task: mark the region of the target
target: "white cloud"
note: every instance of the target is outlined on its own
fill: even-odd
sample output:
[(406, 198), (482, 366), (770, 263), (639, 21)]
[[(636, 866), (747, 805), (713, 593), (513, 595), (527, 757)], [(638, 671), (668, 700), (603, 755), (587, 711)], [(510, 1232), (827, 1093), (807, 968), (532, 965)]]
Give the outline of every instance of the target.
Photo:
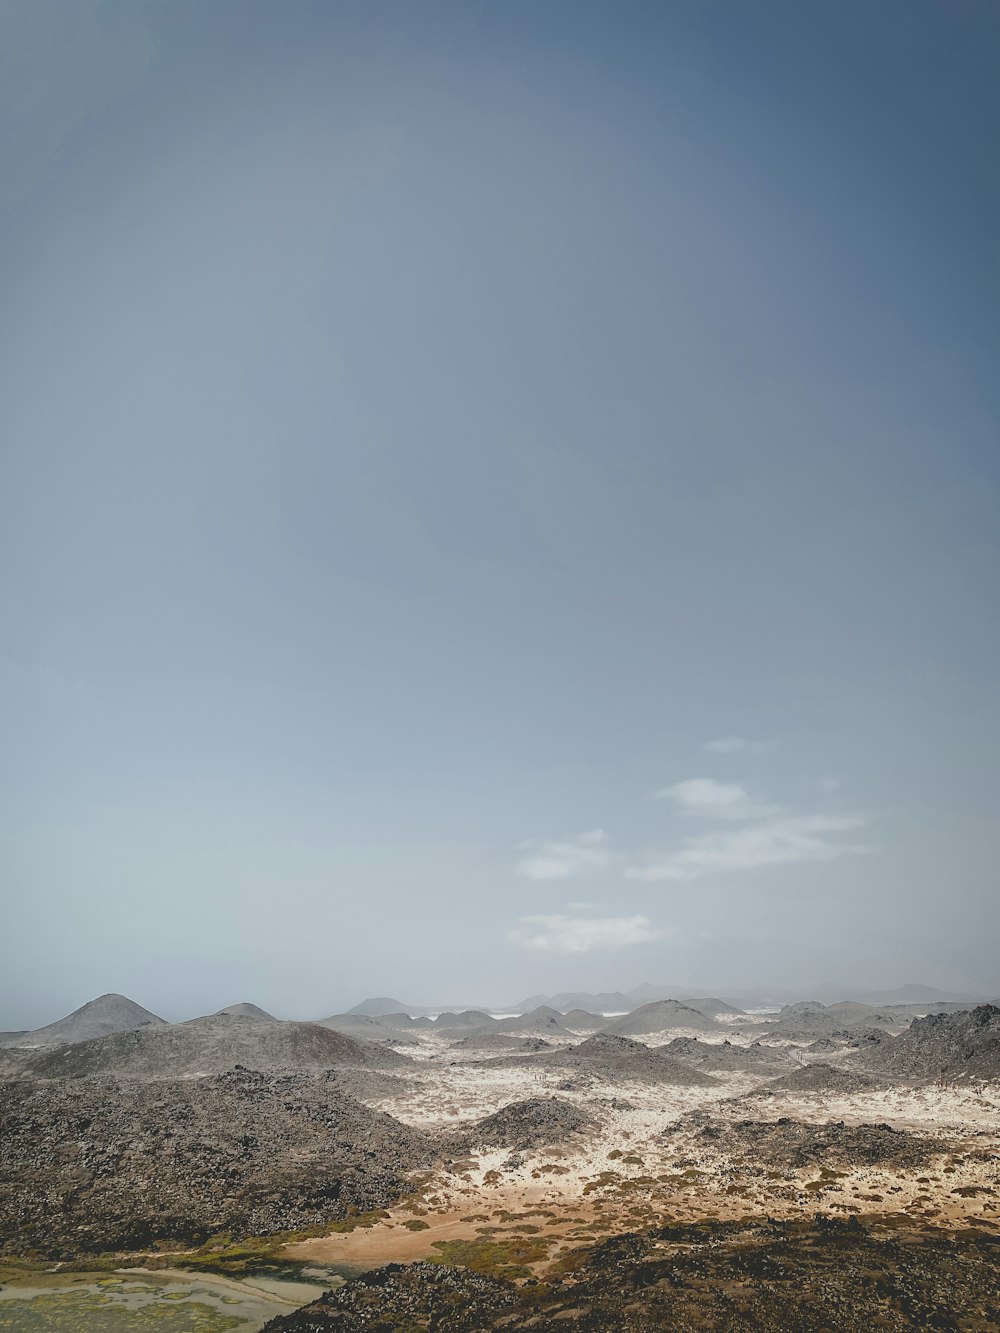
[(857, 816), (836, 816), (817, 814), (780, 817), (734, 829), (724, 829), (689, 839), (679, 848), (644, 865), (634, 865), (625, 870), (628, 878), (650, 882), (665, 881), (688, 881), (719, 873), (746, 871), (768, 866), (832, 860), (844, 855), (866, 852), (867, 847), (838, 840), (833, 836), (861, 827), (865, 821)]
[(690, 778), (658, 790), (655, 794), (658, 798), (671, 800), (681, 815), (738, 820), (771, 817), (781, 814), (779, 807), (758, 805), (741, 784), (720, 782), (710, 778)]
[(607, 867), (611, 860), (607, 833), (601, 829), (595, 829), (565, 840), (543, 840), (521, 843), (519, 849), (522, 853), (515, 866), (518, 873), (534, 881), (557, 881), (591, 874)]
[(752, 741), (740, 736), (724, 736), (707, 742), (704, 747), (706, 751), (718, 754), (729, 754), (745, 752), (760, 752), (766, 748), (765, 742)]
[(561, 954), (585, 953), (594, 950), (613, 950), (654, 942), (669, 936), (670, 931), (654, 927), (647, 917), (640, 915), (598, 918), (578, 918), (562, 914), (527, 916), (520, 918), (518, 925), (509, 933), (512, 942), (525, 949), (546, 953)]

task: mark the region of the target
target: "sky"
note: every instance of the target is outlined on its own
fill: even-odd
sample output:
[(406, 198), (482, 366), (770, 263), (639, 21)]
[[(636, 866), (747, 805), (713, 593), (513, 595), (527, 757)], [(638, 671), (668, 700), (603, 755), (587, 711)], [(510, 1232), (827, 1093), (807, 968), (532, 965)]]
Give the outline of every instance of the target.
[(686, 987), (926, 984), (999, 993), (1000, 520), (1000, 7), (979, 0), (566, 2), (0, 0), (0, 1028), (35, 1027), (104, 991), (121, 991), (172, 1020), (247, 999), (285, 1017), (319, 1017), (381, 993), (415, 1004), (509, 1002), (529, 992), (630, 987), (644, 980)]

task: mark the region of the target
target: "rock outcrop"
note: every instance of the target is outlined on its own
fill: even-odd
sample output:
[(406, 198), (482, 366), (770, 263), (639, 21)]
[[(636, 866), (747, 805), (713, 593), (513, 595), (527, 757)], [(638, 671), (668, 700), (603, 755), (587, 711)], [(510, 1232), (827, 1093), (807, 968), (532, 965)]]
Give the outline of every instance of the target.
[(389, 1116), (363, 1106), (336, 1087), (336, 1075), (270, 1074), (240, 1069), (203, 1079), (138, 1083), (96, 1078), (45, 1083), (22, 1080), (0, 1084), (0, 1251), (59, 1258), (101, 1250), (143, 1248), (158, 1242), (200, 1243), (220, 1230), (241, 1236), (323, 1224), (349, 1212), (386, 1206), (403, 1190), (407, 1171), (431, 1161), (432, 1149), (422, 1135)]

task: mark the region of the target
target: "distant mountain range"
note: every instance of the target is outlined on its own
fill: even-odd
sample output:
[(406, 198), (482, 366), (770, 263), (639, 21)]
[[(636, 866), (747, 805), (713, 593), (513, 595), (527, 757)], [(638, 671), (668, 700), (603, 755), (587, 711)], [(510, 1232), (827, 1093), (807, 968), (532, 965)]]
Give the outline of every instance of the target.
[[(533, 995), (512, 1006), (458, 1006), (442, 1011), (441, 1007), (409, 1005), (393, 997), (370, 997), (347, 1012), (319, 1020), (320, 1025), (353, 1036), (385, 1041), (387, 1036), (404, 1035), (411, 1026), (453, 1032), (481, 1032), (494, 1027), (498, 1034), (510, 1033), (558, 1037), (564, 1020), (572, 1013), (574, 1030), (596, 1030), (609, 1015), (631, 1015), (643, 1006), (651, 1015), (659, 1005), (678, 1006), (695, 1015), (686, 1026), (698, 1028), (702, 1019), (729, 1024), (757, 1010), (781, 1010), (784, 1025), (821, 1021), (824, 1026), (835, 1020), (848, 1021), (851, 1009), (873, 1006), (882, 1009), (911, 1006), (907, 1021), (918, 1006), (942, 1009), (980, 1004), (994, 997), (942, 990), (915, 982), (887, 990), (825, 985), (811, 987), (809, 997), (784, 989), (744, 989), (718, 988), (711, 997), (683, 988), (643, 983), (627, 992), (563, 992), (551, 996)], [(0, 1047), (49, 1047), (89, 1041), (141, 1028), (154, 1029), (172, 1026), (157, 1015), (121, 994), (108, 993), (84, 1004), (65, 1017), (32, 1031), (0, 1032)], [(239, 1002), (217, 1011), (212, 1017), (250, 1018), (265, 1024), (279, 1021), (254, 1003)], [(824, 1009), (832, 1005), (836, 1011), (810, 1017), (804, 1011), (813, 1003)], [(518, 1022), (488, 1018), (490, 1014), (518, 1014)]]
[(582, 1009), (592, 1012), (627, 1012), (643, 1001), (629, 997), (624, 992), (564, 992), (552, 996), (542, 995), (533, 995), (509, 1007), (513, 1012), (524, 1013), (540, 1007), (549, 1007), (564, 1013), (576, 1008)]
[[(523, 1012), (543, 1005), (564, 1012), (576, 1007), (591, 1012), (629, 1012), (640, 1005), (675, 998), (689, 1004), (703, 996), (719, 996), (719, 1002), (737, 1011), (752, 1009), (778, 1009), (785, 1005), (802, 999), (803, 991), (774, 987), (739, 988), (716, 986), (693, 989), (689, 986), (659, 985), (645, 982), (627, 991), (605, 992), (566, 992), (553, 995), (536, 994), (509, 1007), (512, 1012)], [(809, 997), (825, 1004), (849, 1001), (879, 1005), (925, 1003), (979, 1003), (990, 997), (968, 992), (949, 992), (927, 985), (910, 983), (893, 989), (864, 988), (830, 984), (809, 987)]]

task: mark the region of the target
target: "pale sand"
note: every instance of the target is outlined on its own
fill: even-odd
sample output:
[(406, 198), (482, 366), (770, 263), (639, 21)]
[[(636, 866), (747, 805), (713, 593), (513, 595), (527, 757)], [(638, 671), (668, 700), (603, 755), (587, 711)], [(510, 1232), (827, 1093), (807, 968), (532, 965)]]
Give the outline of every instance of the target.
[[(745, 1098), (769, 1079), (743, 1073), (719, 1075), (716, 1088), (691, 1088), (603, 1079), (579, 1070), (475, 1062), (439, 1037), (422, 1041), (414, 1091), (369, 1101), (409, 1124), (434, 1129), (462, 1127), (516, 1101), (553, 1095), (576, 1104), (595, 1119), (594, 1131), (556, 1147), (520, 1153), (521, 1163), (510, 1165), (510, 1151), (478, 1151), (435, 1172), (410, 1201), (373, 1226), (288, 1245), (288, 1257), (366, 1267), (439, 1255), (436, 1242), (483, 1240), (482, 1227), (495, 1227), (494, 1240), (515, 1239), (527, 1225), (553, 1241), (548, 1259), (605, 1234), (703, 1218), (796, 1217), (822, 1212), (876, 1218), (902, 1215), (944, 1226), (1000, 1227), (1000, 1179), (997, 1161), (969, 1160), (968, 1154), (1000, 1154), (1000, 1085), (980, 1090), (894, 1087), (852, 1095), (784, 1093)], [(945, 1139), (949, 1150), (923, 1169), (837, 1168), (835, 1176), (819, 1170), (741, 1174), (710, 1151), (665, 1132), (684, 1114), (700, 1108), (719, 1118), (773, 1120), (783, 1116), (810, 1122), (883, 1123)], [(417, 1217), (428, 1229), (412, 1232), (404, 1224)], [(659, 1043), (684, 1033), (654, 1034)], [(559, 1088), (568, 1079), (581, 1082), (579, 1088)]]

